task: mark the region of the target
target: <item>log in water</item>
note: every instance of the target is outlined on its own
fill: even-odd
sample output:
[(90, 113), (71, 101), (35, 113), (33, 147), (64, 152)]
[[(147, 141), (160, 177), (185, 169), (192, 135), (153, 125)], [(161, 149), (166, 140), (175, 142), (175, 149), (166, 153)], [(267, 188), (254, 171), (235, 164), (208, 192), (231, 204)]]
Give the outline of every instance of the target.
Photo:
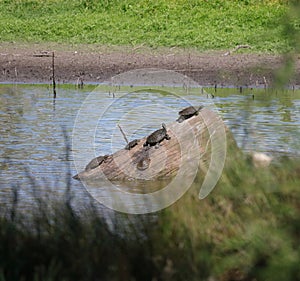
[(226, 150), (226, 140), (236, 145), (231, 134), (217, 113), (209, 109), (205, 108), (196, 115), (180, 123), (175, 121), (167, 125), (167, 133), (171, 139), (164, 139), (158, 146), (144, 147), (147, 136), (139, 140), (137, 144), (129, 150), (124, 148), (107, 157), (98, 167), (88, 171), (83, 171), (74, 177), (75, 179), (86, 180), (96, 180), (104, 178), (108, 180), (153, 180), (167, 178), (174, 176), (183, 169), (185, 172), (197, 169), (206, 174), (210, 167), (216, 168), (219, 161), (225, 160)]

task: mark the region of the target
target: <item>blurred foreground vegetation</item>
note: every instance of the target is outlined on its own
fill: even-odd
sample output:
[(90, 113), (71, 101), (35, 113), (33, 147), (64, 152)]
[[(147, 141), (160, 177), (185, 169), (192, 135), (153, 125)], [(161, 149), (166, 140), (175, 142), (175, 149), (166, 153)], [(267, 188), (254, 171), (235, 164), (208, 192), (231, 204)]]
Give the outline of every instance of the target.
[[(190, 1), (174, 0), (160, 0), (156, 1), (140, 0), (123, 0), (119, 1), (93, 0), (0, 0), (0, 42), (26, 42), (37, 43), (41, 42), (78, 43), (95, 43), (105, 45), (136, 46), (143, 45), (150, 47), (171, 46), (194, 48), (201, 50), (231, 49), (240, 44), (249, 44), (254, 52), (279, 52), (289, 49), (290, 45), (283, 24), (283, 19), (288, 9), (289, 4), (298, 1), (278, 0), (270, 0), (266, 1), (256, 0), (222, 0), (206, 1), (194, 0)], [(290, 24), (298, 29), (299, 22), (297, 19)]]
[(197, 194), (202, 180), (198, 178), (187, 194), (172, 206), (154, 215), (135, 216), (116, 213), (111, 222), (103, 218), (93, 202), (79, 211), (72, 204), (70, 193), (70, 183), (66, 185), (66, 195), (64, 200), (51, 203), (51, 211), (49, 201), (36, 197), (35, 211), (31, 214), (18, 209), (18, 188), (13, 188), (12, 206), (8, 207), (2, 206), (0, 222), (0, 280), (116, 280), (281, 280), (300, 280), (300, 247), (299, 243), (300, 231), (300, 161), (283, 157), (266, 168), (255, 169), (251, 162), (235, 152), (229, 152), (224, 172), (218, 184), (208, 197), (200, 201)]

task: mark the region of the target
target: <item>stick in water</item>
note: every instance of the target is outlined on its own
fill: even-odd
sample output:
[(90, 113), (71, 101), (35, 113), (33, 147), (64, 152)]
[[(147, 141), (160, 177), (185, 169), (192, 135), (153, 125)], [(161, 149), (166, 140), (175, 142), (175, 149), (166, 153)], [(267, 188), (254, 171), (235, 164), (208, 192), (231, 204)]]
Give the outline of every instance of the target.
[(120, 131), (122, 134), (127, 144), (129, 143), (127, 138), (124, 132), (119, 124), (118, 125), (118, 126), (120, 130)]
[(52, 74), (53, 90), (53, 97), (56, 98), (56, 90), (55, 75), (55, 65), (54, 56), (54, 52), (52, 52)]

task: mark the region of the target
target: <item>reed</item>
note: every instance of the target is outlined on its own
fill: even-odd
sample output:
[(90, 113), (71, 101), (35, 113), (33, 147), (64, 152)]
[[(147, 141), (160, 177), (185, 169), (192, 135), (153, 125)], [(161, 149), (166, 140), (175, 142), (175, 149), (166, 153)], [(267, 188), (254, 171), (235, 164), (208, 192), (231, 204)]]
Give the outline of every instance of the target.
[(269, 167), (257, 170), (248, 159), (229, 151), (224, 172), (220, 181), (212, 193), (205, 199), (200, 201), (197, 195), (202, 179), (199, 175), (188, 193), (172, 206), (153, 215), (136, 216), (116, 213), (111, 218), (105, 217), (92, 198), (86, 205), (79, 208), (73, 201), (72, 181), (67, 180), (69, 174), (66, 175), (66, 192), (62, 199), (51, 200), (51, 205), (39, 192), (40, 188), (33, 178), (29, 179), (36, 203), (29, 213), (19, 208), (19, 186), (12, 187), (12, 201), (6, 208), (2, 207), (0, 222), (0, 280), (254, 280), (296, 280), (299, 275), (300, 250), (298, 240), (300, 232), (300, 196), (298, 190), (300, 183), (300, 160), (283, 157)]

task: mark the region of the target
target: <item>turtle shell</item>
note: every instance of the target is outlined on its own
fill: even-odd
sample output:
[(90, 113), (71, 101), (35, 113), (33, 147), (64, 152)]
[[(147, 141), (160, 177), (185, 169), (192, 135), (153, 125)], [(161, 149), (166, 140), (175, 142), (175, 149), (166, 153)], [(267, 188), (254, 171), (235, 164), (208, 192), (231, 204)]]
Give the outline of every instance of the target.
[(106, 155), (104, 156), (100, 156), (95, 158), (91, 160), (87, 166), (85, 167), (85, 171), (89, 171), (97, 167), (102, 164), (102, 163), (108, 156)]
[(145, 170), (149, 167), (151, 160), (149, 157), (145, 157), (143, 158), (138, 162), (136, 168), (137, 166), (137, 169), (141, 171)]
[(161, 142), (166, 136), (166, 131), (163, 127), (162, 129), (157, 130), (151, 134), (147, 137), (147, 143), (150, 144), (155, 144)]
[(129, 150), (137, 145), (139, 141), (138, 139), (135, 139), (131, 141), (126, 145), (125, 149), (128, 150)]
[(157, 144), (164, 140), (165, 138), (168, 139), (170, 138), (167, 133), (166, 126), (165, 124), (162, 124), (162, 129), (157, 130), (148, 136), (144, 145), (145, 146), (149, 145), (152, 146)]
[(194, 114), (198, 113), (198, 111), (202, 109), (202, 107), (201, 105), (198, 109), (193, 106), (189, 106), (189, 107), (182, 109), (184, 110), (179, 111), (179, 115), (184, 116), (194, 115)]

